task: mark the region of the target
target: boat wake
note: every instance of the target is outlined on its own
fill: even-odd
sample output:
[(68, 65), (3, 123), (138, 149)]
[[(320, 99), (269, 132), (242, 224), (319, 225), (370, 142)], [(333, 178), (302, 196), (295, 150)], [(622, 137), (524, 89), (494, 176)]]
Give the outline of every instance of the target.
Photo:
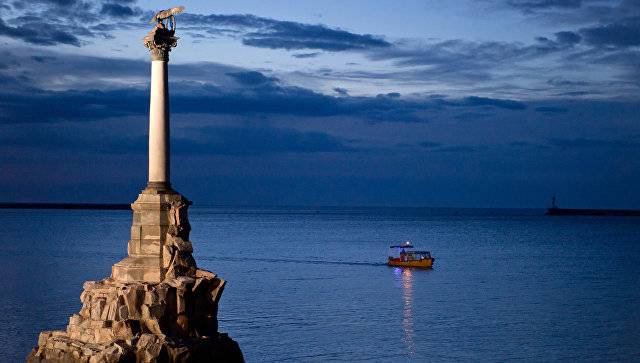
[(273, 263), (285, 263), (308, 264), (331, 265), (346, 265), (369, 266), (387, 266), (386, 263), (355, 262), (343, 261), (310, 260), (290, 259), (268, 258), (235, 257), (223, 256), (198, 256), (197, 259), (201, 260), (214, 261), (218, 260), (240, 262), (250, 260), (248, 261), (253, 261)]

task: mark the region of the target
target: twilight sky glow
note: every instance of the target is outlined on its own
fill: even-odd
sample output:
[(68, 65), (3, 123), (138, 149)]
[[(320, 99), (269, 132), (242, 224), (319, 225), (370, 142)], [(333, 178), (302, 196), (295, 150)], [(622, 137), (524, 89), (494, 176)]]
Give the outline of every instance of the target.
[(180, 44), (171, 54), (170, 75), (172, 122), (172, 183), (177, 190), (199, 203), (262, 205), (358, 205), (496, 207), (544, 207), (555, 193), (561, 206), (640, 208), (640, 1), (532, 0), (432, 1), (333, 0), (303, 1), (268, 0), (203, 1), (65, 0), (0, 1), (0, 185), (6, 201), (131, 202), (146, 182), (146, 165), (149, 56), (141, 41), (154, 10), (184, 4), (188, 11), (177, 18)]

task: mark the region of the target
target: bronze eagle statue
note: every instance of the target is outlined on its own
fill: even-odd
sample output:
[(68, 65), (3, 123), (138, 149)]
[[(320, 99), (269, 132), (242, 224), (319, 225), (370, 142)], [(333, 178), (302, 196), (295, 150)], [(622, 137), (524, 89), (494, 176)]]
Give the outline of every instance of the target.
[[(176, 46), (177, 44), (178, 37), (175, 36), (175, 30), (176, 26), (175, 15), (181, 13), (185, 10), (185, 6), (179, 6), (157, 12), (152, 18), (149, 23), (156, 23), (152, 30), (144, 37), (143, 42), (144, 45), (151, 50), (165, 49), (169, 49)], [(170, 27), (167, 27), (163, 21), (169, 18)]]
[(169, 19), (171, 24), (171, 30), (175, 30), (175, 24), (176, 24), (174, 15), (181, 13), (185, 10), (185, 6), (179, 6), (157, 12), (152, 18), (149, 23), (151, 24), (154, 22), (162, 23), (164, 25), (163, 21), (166, 19)]

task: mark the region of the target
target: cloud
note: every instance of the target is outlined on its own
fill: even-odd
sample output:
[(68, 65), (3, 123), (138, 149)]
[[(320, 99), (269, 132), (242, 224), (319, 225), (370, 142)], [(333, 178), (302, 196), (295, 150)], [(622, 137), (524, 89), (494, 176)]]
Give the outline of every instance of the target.
[[(122, 19), (142, 15), (141, 8), (128, 6), (136, 1), (124, 1), (102, 0), (93, 2), (78, 0), (35, 0), (27, 6), (19, 2), (14, 2), (12, 10), (2, 14), (0, 21), (0, 36), (21, 40), (30, 44), (42, 46), (51, 46), (61, 44), (70, 45), (78, 47), (86, 43), (89, 39), (98, 37), (110, 38), (113, 30), (122, 29), (125, 25), (121, 24)], [(115, 20), (120, 22), (116, 28)], [(142, 23), (136, 26), (143, 27)]]
[[(304, 154), (326, 152), (351, 152), (355, 150), (343, 140), (323, 132), (304, 132), (288, 128), (277, 128), (264, 125), (256, 127), (215, 127), (205, 126), (192, 130), (193, 136), (173, 136), (171, 144), (172, 152), (176, 155), (237, 155), (241, 156), (295, 153)], [(76, 124), (35, 129), (31, 128), (23, 128), (0, 137), (0, 141), (3, 147), (26, 148), (72, 152), (82, 151), (86, 153), (109, 154), (147, 154), (147, 136), (128, 136), (118, 133), (96, 132), (96, 127), (89, 124), (80, 125)]]
[(488, 146), (475, 146), (459, 145), (454, 146), (445, 146), (433, 149), (432, 152), (445, 153), (469, 153), (482, 152), (488, 150)]
[(334, 89), (333, 87), (333, 91), (342, 96), (348, 96), (348, 92), (349, 93), (347, 89), (339, 87), (335, 87)]
[(541, 107), (536, 107), (535, 110), (536, 112), (549, 113), (564, 113), (568, 112), (568, 109), (563, 107), (547, 106), (539, 106)]
[(638, 16), (640, 12), (640, 2), (633, 0), (618, 0), (614, 1), (598, 0), (506, 0), (504, 3), (507, 7), (516, 9), (527, 15), (534, 15), (536, 20), (555, 24), (587, 24), (591, 25), (595, 23), (605, 24), (612, 23), (618, 23), (623, 19), (630, 19)]
[(74, 5), (80, 3), (80, 1), (78, 0), (37, 0), (34, 2), (38, 3), (53, 4), (59, 6), (69, 6)]
[(24, 22), (20, 25), (15, 27), (9, 26), (0, 18), (0, 35), (22, 40), (28, 43), (39, 45), (49, 46), (59, 44), (66, 44), (76, 46), (80, 46), (80, 41), (78, 37), (58, 26), (47, 23), (34, 20)]
[[(613, 78), (599, 84), (592, 84), (589, 90), (566, 89), (561, 95), (569, 95), (573, 92), (582, 92), (586, 94), (605, 94), (600, 91), (604, 87), (608, 88), (607, 95), (626, 96), (635, 91), (628, 88), (622, 79), (640, 80), (637, 63), (626, 59), (633, 58), (640, 43), (640, 2), (633, 0), (603, 1), (597, 0), (506, 0), (506, 5), (511, 8), (515, 8), (528, 15), (532, 15), (531, 20), (540, 22), (546, 26), (550, 24), (572, 26), (581, 25), (574, 29), (569, 29), (554, 33), (556, 39), (550, 42), (547, 37), (538, 37), (539, 43), (548, 45), (547, 50), (550, 54), (558, 53), (561, 57), (555, 68), (559, 70), (569, 70), (592, 74), (601, 70), (593, 68), (594, 64), (606, 65), (608, 74), (617, 74)], [(560, 71), (555, 76), (562, 76)]]
[(621, 23), (615, 23), (584, 28), (580, 29), (580, 32), (583, 36), (586, 42), (591, 45), (598, 46), (630, 47), (640, 45), (640, 16)]
[(523, 110), (527, 108), (526, 104), (518, 101), (505, 99), (498, 99), (483, 97), (471, 96), (463, 99), (461, 104), (471, 106), (491, 106), (511, 110)]
[(172, 147), (175, 153), (233, 155), (257, 155), (287, 153), (349, 152), (354, 150), (343, 141), (326, 133), (316, 132), (302, 132), (297, 130), (268, 127), (236, 128), (206, 127), (198, 130), (199, 140), (185, 139), (178, 139)]
[[(310, 50), (291, 54), (294, 58), (305, 59), (319, 56), (322, 52), (359, 51), (371, 62), (389, 61), (390, 67), (350, 70), (335, 69), (316, 73), (312, 77), (325, 79), (383, 80), (393, 86), (407, 86), (412, 88), (419, 84), (432, 87), (453, 88), (460, 91), (456, 95), (472, 94), (499, 95), (505, 98), (516, 98), (524, 91), (536, 91), (535, 97), (547, 92), (546, 96), (579, 92), (594, 96), (596, 90), (605, 86), (616, 91), (606, 93), (614, 97), (629, 93), (628, 86), (607, 84), (591, 84), (587, 87), (565, 86), (551, 94), (546, 90), (532, 87), (542, 77), (568, 77), (566, 70), (587, 71), (595, 64), (606, 64), (635, 80), (639, 75), (631, 55), (611, 54), (611, 46), (631, 48), (639, 37), (618, 28), (623, 26), (630, 31), (635, 29), (633, 6), (621, 2), (619, 6), (604, 6), (607, 19), (611, 21), (576, 29), (556, 32), (549, 36), (539, 36), (529, 43), (494, 41), (471, 41), (459, 39), (421, 41), (404, 39), (394, 41), (370, 34), (360, 34), (331, 26), (273, 19), (249, 14), (181, 14), (179, 22), (184, 33), (196, 37), (224, 36), (237, 40), (248, 46), (291, 51)], [(141, 16), (144, 11), (134, 6), (135, 1), (123, 1), (103, 0), (91, 3), (80, 0), (41, 1), (28, 10), (12, 11), (11, 18), (0, 19), (0, 34), (33, 44), (49, 46), (63, 44), (79, 47), (96, 39), (112, 37), (114, 29), (145, 28), (144, 22), (126, 23), (121, 19)], [(524, 9), (563, 11), (573, 10), (583, 12), (592, 11), (595, 2), (585, 0), (579, 4), (559, 1), (510, 1), (509, 6)], [(586, 47), (608, 48), (606, 51), (592, 52)], [(49, 26), (50, 30), (45, 32), (35, 31)], [(50, 17), (55, 17), (60, 21), (50, 22)]]
[[(563, 116), (562, 108), (572, 109), (572, 114), (580, 118), (582, 103), (576, 104), (560, 99), (549, 101), (522, 101), (515, 99), (480, 96), (455, 97), (443, 95), (433, 97), (429, 95), (389, 93), (372, 96), (326, 94), (308, 88), (293, 86), (275, 76), (252, 70), (211, 63), (171, 64), (171, 108), (173, 115), (194, 114), (198, 118), (210, 119), (218, 115), (239, 116), (244, 119), (295, 119), (316, 124), (314, 120), (337, 119), (361, 120), (368, 124), (397, 122), (402, 123), (456, 122), (458, 128), (463, 126), (455, 120), (483, 117), (483, 123), (495, 121), (519, 123), (541, 113)], [(137, 116), (144, 117), (148, 111), (148, 60), (113, 59), (63, 54), (50, 51), (11, 51), (2, 61), (13, 65), (0, 71), (0, 80), (4, 86), (0, 91), (0, 124), (55, 123), (78, 121), (93, 122), (120, 117)], [(568, 80), (552, 78), (554, 83)], [(597, 109), (617, 109), (615, 105), (608, 108), (598, 107)], [(476, 127), (466, 122), (465, 127)]]
[(588, 91), (571, 91), (567, 92), (562, 92), (557, 94), (558, 96), (569, 97), (576, 97), (587, 96), (593, 94), (592, 92)]
[(379, 37), (369, 34), (357, 34), (342, 29), (334, 28), (319, 24), (307, 24), (296, 22), (271, 19), (248, 14), (223, 15), (217, 14), (206, 15), (198, 14), (184, 14), (181, 18), (181, 22), (189, 26), (191, 31), (198, 30), (216, 34), (224, 33), (239, 34), (244, 45), (262, 48), (293, 50), (315, 49), (329, 51), (364, 50), (368, 49), (390, 47), (391, 43)]
[(489, 66), (502, 66), (508, 61), (523, 61), (557, 52), (566, 48), (562, 45), (543, 37), (538, 37), (534, 43), (528, 45), (512, 42), (488, 41), (483, 42), (460, 40), (449, 40), (433, 44), (427, 44), (413, 51), (409, 50), (398, 50), (398, 54), (393, 57), (400, 59), (402, 65), (439, 64), (450, 61), (459, 64), (477, 65), (485, 69)]
[(254, 86), (272, 83), (277, 81), (277, 78), (271, 77), (267, 77), (260, 72), (254, 71), (245, 71), (241, 72), (228, 73), (226, 74), (230, 76), (243, 85)]
[(475, 121), (480, 119), (484, 119), (490, 117), (490, 113), (470, 112), (465, 112), (456, 115), (452, 117), (457, 120), (466, 122), (467, 121)]
[(147, 110), (144, 100), (149, 96), (140, 90), (125, 90), (103, 91), (94, 90), (84, 91), (61, 91), (57, 92), (37, 90), (33, 93), (7, 94), (2, 94), (0, 123), (41, 123), (77, 120), (97, 120), (105, 118), (139, 114), (144, 114)]
[(573, 9), (580, 8), (583, 4), (583, 0), (507, 0), (507, 4), (520, 10), (524, 12), (530, 12), (542, 10), (562, 8), (560, 9)]
[[(32, 51), (18, 51), (8, 54), (5, 60), (17, 66), (0, 71), (0, 78), (4, 77), (6, 86), (0, 90), (0, 123), (58, 122), (66, 120), (93, 120), (130, 115), (145, 115), (148, 101), (148, 62), (140, 60), (112, 59), (47, 52), (38, 52), (36, 57)], [(371, 97), (333, 96), (316, 92), (310, 89), (283, 84), (275, 77), (268, 76), (260, 72), (212, 63), (172, 64), (172, 112), (182, 113), (239, 115), (272, 114), (316, 117), (351, 116), (373, 121), (421, 122), (426, 120), (419, 112), (430, 108), (443, 107), (431, 99), (405, 99), (395, 94)], [(47, 112), (42, 108), (33, 108), (34, 103), (47, 108)], [(49, 89), (53, 83), (57, 89)], [(22, 74), (19, 79), (14, 74)]]
[[(192, 32), (197, 31), (207, 34), (218, 34), (238, 39), (246, 45), (266, 48), (290, 50), (311, 49), (334, 51), (354, 50), (362, 52), (371, 62), (390, 61), (392, 66), (383, 71), (361, 70), (319, 70), (307, 73), (312, 77), (324, 79), (375, 79), (411, 86), (422, 83), (432, 86), (462, 86), (469, 92), (479, 89), (488, 94), (501, 94), (507, 97), (516, 97), (524, 91), (536, 91), (539, 95), (547, 91), (531, 86), (541, 80), (539, 76), (565, 77), (569, 68), (576, 71), (588, 71), (595, 62), (597, 55), (590, 54), (586, 48), (595, 42), (593, 35), (579, 29), (559, 31), (549, 36), (538, 36), (530, 43), (495, 41), (470, 41), (462, 39), (452, 39), (440, 41), (425, 41), (406, 39), (391, 41), (367, 34), (358, 34), (324, 25), (316, 25), (271, 19), (248, 14), (220, 15), (185, 14), (180, 21)], [(560, 11), (564, 14), (568, 11), (593, 12), (592, 8), (598, 4), (593, 1), (510, 1), (508, 6), (531, 11)], [(620, 13), (623, 7), (601, 6), (606, 8), (607, 17), (612, 19), (614, 10)], [(319, 56), (320, 52), (291, 54), (297, 58), (307, 58)], [(633, 76), (634, 71), (625, 65), (615, 64), (619, 69)], [(587, 91), (580, 89), (574, 87), (561, 91), (566, 92)], [(593, 83), (589, 88), (596, 89), (605, 85)], [(616, 87), (619, 93), (628, 93), (622, 87)], [(561, 90), (555, 90), (554, 95), (547, 92), (546, 96), (553, 96)]]
[(312, 58), (319, 56), (322, 53), (318, 52), (313, 52), (311, 53), (304, 53), (292, 54), (292, 56), (299, 59)]
[(363, 39), (345, 31), (333, 31), (340, 34), (327, 34), (323, 35), (319, 34), (324, 29), (320, 26), (317, 32), (319, 36), (313, 36), (312, 32), (297, 34), (293, 33), (281, 32), (273, 33), (266, 35), (259, 33), (252, 33), (243, 39), (243, 44), (250, 46), (263, 48), (293, 50), (306, 49), (321, 49), (327, 51), (338, 51), (368, 49), (374, 47), (383, 47), (385, 42), (371, 37)]
[(570, 31), (559, 31), (561, 32), (556, 32), (555, 35), (557, 42), (564, 44), (571, 44), (571, 45), (579, 43), (581, 41), (582, 37), (578, 34), (574, 32)]
[(579, 86), (585, 86), (589, 85), (589, 82), (578, 80), (570, 80), (563, 77), (555, 77), (546, 81), (546, 83), (555, 87), (565, 87), (570, 86), (568, 87)]
[[(455, 109), (456, 113), (484, 109), (522, 110), (527, 108), (526, 103), (517, 100), (472, 96), (460, 98), (443, 96), (415, 95), (403, 96), (397, 92), (368, 96), (352, 96), (346, 88), (334, 87), (337, 94), (326, 94), (307, 88), (289, 85), (275, 77), (257, 71), (213, 63), (202, 62), (171, 65), (171, 108), (173, 113), (256, 116), (283, 115), (301, 117), (351, 117), (371, 122), (428, 122), (436, 110)], [(148, 62), (141, 60), (115, 59), (65, 54), (48, 51), (44, 52), (22, 51), (17, 50), (8, 54), (4, 61), (17, 65), (0, 71), (0, 77), (7, 86), (0, 90), (0, 123), (6, 124), (75, 121), (92, 121), (123, 116), (142, 116), (146, 114), (148, 101)]]
[[(373, 122), (426, 122), (426, 117), (421, 111), (431, 109), (477, 107), (487, 106), (511, 110), (524, 109), (525, 105), (517, 101), (476, 97), (469, 97), (462, 99), (433, 99), (429, 98), (409, 99), (398, 97), (356, 97), (345, 95), (338, 97), (322, 94), (305, 88), (283, 85), (263, 75), (249, 72), (229, 73), (229, 82), (236, 80), (236, 87), (221, 87), (208, 83), (193, 85), (189, 82), (175, 81), (172, 85), (171, 107), (174, 113), (247, 115), (287, 115), (313, 117), (350, 116)], [(2, 94), (0, 106), (0, 123), (58, 122), (68, 120), (93, 120), (131, 115), (143, 115), (147, 113), (148, 90), (142, 88), (115, 88), (108, 90), (81, 90), (51, 91), (27, 88)], [(35, 103), (41, 107), (34, 108)]]
[(36, 149), (57, 152), (80, 152), (94, 154), (145, 154), (147, 150), (147, 144), (148, 140), (146, 136), (129, 136), (122, 134), (109, 133), (102, 131), (96, 133), (96, 124), (72, 124), (63, 126), (57, 125), (50, 127), (29, 127), (17, 128), (0, 137), (0, 142), (5, 148)]
[(444, 153), (470, 153), (484, 151), (488, 150), (487, 146), (456, 145), (445, 145), (441, 143), (428, 141), (424, 141), (419, 143), (418, 145), (429, 150), (429, 152)]
[(30, 58), (35, 61), (41, 63), (43, 63), (54, 60), (56, 59), (54, 57), (44, 56), (31, 56)]
[[(121, 89), (140, 89), (148, 87), (149, 77), (149, 61), (142, 59), (112, 58), (61, 53), (46, 49), (35, 49), (23, 47), (14, 47), (5, 54), (4, 58), (11, 66), (11, 70), (3, 73), (9, 76), (20, 75), (23, 79), (19, 82), (25, 87), (35, 87), (44, 90), (74, 90), (78, 91), (96, 89), (104, 90)], [(220, 87), (230, 87), (235, 88), (247, 86), (239, 82), (239, 78), (244, 78), (248, 83), (250, 75), (243, 74), (250, 71), (243, 68), (211, 62), (199, 62), (195, 63), (170, 64), (171, 79), (182, 89), (189, 88), (183, 92), (197, 92), (203, 87), (202, 82), (208, 82)], [(272, 78), (260, 74), (257, 77)], [(172, 89), (172, 93), (180, 89)]]
[[(433, 83), (437, 81), (449, 84), (476, 86), (482, 84), (497, 90), (504, 90), (506, 86), (512, 87), (512, 83), (504, 84), (515, 78), (528, 78), (530, 82), (537, 78), (536, 67), (531, 64), (537, 60), (546, 65), (545, 72), (549, 72), (547, 58), (558, 54), (565, 54), (575, 47), (575, 38), (567, 33), (558, 33), (555, 40), (544, 37), (538, 37), (530, 45), (516, 42), (486, 41), (472, 41), (457, 39), (434, 42), (429, 42), (406, 40), (388, 48), (372, 49), (365, 54), (371, 61), (390, 61), (397, 69), (385, 73), (377, 72), (351, 72), (353, 77), (368, 78), (386, 78), (404, 81), (413, 84), (420, 81)], [(501, 80), (506, 80), (497, 85), (493, 85)]]
[(115, 3), (108, 3), (104, 4), (103, 3), (100, 13), (106, 15), (118, 18), (125, 18), (135, 16), (141, 14), (141, 10), (132, 8), (128, 6), (122, 5)]

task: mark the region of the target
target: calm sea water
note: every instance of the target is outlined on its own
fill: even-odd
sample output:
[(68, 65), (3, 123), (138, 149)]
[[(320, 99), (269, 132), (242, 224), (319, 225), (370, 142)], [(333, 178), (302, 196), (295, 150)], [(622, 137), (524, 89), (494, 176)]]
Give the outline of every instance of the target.
[[(198, 264), (228, 280), (219, 311), (220, 327), (238, 341), (248, 362), (289, 361), (498, 361), (517, 360), (540, 361), (640, 361), (640, 218), (543, 217), (540, 211), (393, 209), (215, 208), (195, 207), (191, 209), (192, 239)], [(125, 256), (131, 216), (127, 211), (0, 210), (0, 362), (21, 362), (36, 342), (38, 331), (64, 328), (68, 317), (80, 309), (79, 296), (83, 282), (109, 276), (111, 265)], [(434, 270), (393, 269), (384, 265), (389, 244), (409, 239), (437, 257)]]

